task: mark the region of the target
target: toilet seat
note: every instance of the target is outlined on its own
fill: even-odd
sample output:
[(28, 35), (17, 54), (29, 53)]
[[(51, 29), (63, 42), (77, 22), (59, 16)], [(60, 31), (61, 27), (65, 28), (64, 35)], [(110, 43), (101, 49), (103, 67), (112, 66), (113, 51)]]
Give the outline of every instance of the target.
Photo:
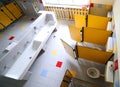
[(91, 67), (87, 69), (87, 75), (92, 78), (99, 78), (100, 76), (100, 72), (97, 68)]

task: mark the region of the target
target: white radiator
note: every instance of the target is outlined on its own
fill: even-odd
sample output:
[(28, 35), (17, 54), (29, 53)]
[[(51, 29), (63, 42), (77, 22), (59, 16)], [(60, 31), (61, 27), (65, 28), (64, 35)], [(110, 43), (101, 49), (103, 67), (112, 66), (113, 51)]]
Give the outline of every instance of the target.
[(75, 8), (70, 8), (56, 7), (52, 7), (46, 6), (44, 7), (46, 11), (53, 11), (55, 14), (57, 18), (69, 20), (74, 20), (74, 14), (87, 15), (89, 11), (88, 9), (82, 8), (81, 9)]

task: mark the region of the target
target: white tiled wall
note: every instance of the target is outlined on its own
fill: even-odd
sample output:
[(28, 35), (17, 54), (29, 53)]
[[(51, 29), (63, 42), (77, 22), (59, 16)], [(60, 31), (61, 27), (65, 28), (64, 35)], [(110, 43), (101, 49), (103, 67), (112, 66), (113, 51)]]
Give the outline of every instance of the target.
[(114, 20), (115, 24), (115, 31), (116, 37), (117, 49), (117, 53), (115, 53), (115, 55), (114, 59), (115, 57), (114, 62), (117, 58), (118, 60), (118, 70), (115, 70), (115, 74), (114, 77), (115, 75), (114, 82), (114, 87), (120, 87), (120, 80), (119, 82), (120, 78), (119, 80), (120, 76), (120, 71), (119, 73), (120, 67), (120, 61), (119, 63), (120, 59), (120, 48), (119, 50), (120, 46), (120, 43), (119, 45), (120, 41), (120, 33), (119, 35), (120, 29), (120, 19), (119, 21), (120, 17), (120, 12), (118, 8), (120, 8), (120, 4), (119, 6), (120, 0), (115, 0), (115, 2), (113, 8), (114, 19), (115, 21)]

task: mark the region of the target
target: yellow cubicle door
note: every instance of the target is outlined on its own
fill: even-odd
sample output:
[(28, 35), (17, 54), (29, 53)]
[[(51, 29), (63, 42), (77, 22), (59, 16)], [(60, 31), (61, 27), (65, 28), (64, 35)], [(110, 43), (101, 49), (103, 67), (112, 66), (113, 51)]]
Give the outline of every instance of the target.
[(81, 58), (92, 61), (104, 64), (107, 62), (112, 55), (114, 53), (110, 52), (107, 52), (99, 50), (86, 47), (82, 46), (77, 46), (78, 56), (80, 58)]
[(64, 76), (63, 80), (60, 87), (69, 87), (69, 83), (70, 84), (72, 79), (72, 75), (70, 71), (68, 70), (66, 70), (66, 72)]
[(83, 37), (82, 37), (84, 42), (88, 42), (101, 45), (105, 46), (107, 42), (109, 36), (111, 36), (112, 32), (113, 31), (106, 31), (95, 29), (89, 28), (87, 27), (83, 29)]
[(110, 18), (98, 16), (92, 15), (88, 15), (88, 22), (87, 27), (91, 27), (105, 30), (107, 29), (107, 25), (110, 20)]
[(5, 6), (1, 7), (0, 9), (4, 11), (2, 12), (7, 15), (12, 21), (16, 20), (16, 19)]
[(22, 9), (19, 7), (17, 3), (13, 2), (16, 7), (19, 11), (19, 12), (23, 13)]
[(1, 31), (4, 27), (1, 23), (0, 25), (0, 29)]
[(13, 2), (7, 5), (6, 6), (9, 11), (15, 16), (13, 17), (19, 18), (21, 15), (22, 17), (22, 13), (20, 9), (17, 5), (17, 4)]
[(62, 81), (61, 86), (59, 87), (69, 87), (69, 83)]
[(69, 30), (71, 38), (76, 41), (79, 42), (81, 42), (81, 37), (80, 33), (81, 29), (71, 25), (68, 25)]
[(73, 15), (75, 16), (75, 26), (82, 29), (82, 27), (86, 27), (86, 16), (84, 15), (77, 14)]
[(73, 57), (71, 58), (76, 58), (75, 54), (73, 50), (74, 50), (70, 45), (65, 42), (66, 41), (61, 40), (62, 43), (66, 52), (71, 56)]
[(7, 26), (11, 23), (12, 23), (12, 20), (9, 20), (11, 19), (0, 10), (0, 23), (4, 26), (6, 27)]

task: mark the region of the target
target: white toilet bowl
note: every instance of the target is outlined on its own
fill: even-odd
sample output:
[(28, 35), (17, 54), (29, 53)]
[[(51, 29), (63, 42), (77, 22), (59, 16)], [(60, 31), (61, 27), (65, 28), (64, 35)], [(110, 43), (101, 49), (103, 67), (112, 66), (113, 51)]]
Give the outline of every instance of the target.
[(87, 69), (87, 75), (91, 78), (99, 78), (100, 76), (100, 72), (97, 68), (91, 67)]
[(91, 67), (87, 69), (87, 75), (91, 78), (93, 79), (101, 77), (105, 78), (105, 81), (108, 82), (113, 83), (114, 82), (113, 77), (114, 79), (113, 71), (114, 67), (113, 69), (113, 63), (114, 65), (113, 61), (108, 61), (106, 66), (105, 69), (105, 74), (101, 74), (100, 71), (96, 68), (95, 67)]

